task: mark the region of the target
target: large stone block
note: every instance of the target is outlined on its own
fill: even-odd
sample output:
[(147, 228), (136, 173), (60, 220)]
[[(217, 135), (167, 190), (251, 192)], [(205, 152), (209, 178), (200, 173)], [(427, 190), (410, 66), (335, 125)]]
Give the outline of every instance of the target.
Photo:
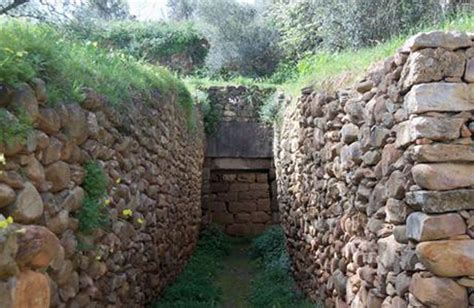
[(466, 145), (444, 144), (429, 144), (427, 145), (415, 145), (411, 151), (411, 154), (414, 160), (418, 162), (448, 162), (452, 161), (467, 162), (474, 162), (474, 145)]
[(467, 290), (459, 285), (453, 279), (434, 277), (423, 277), (422, 274), (416, 274), (412, 277), (409, 290), (421, 303), (429, 307), (451, 308), (458, 307), (468, 307), (468, 297)]
[(402, 147), (420, 138), (425, 138), (437, 141), (443, 141), (457, 139), (459, 138), (462, 125), (467, 121), (462, 118), (448, 118), (426, 117), (416, 117), (412, 119), (401, 123), (397, 128), (397, 132), (396, 147)]
[(59, 241), (54, 234), (45, 227), (31, 225), (23, 227), (23, 233), (18, 238), (18, 251), (16, 257), (16, 259), (20, 267), (34, 269), (46, 268), (54, 259), (60, 249), (60, 245)]
[(28, 270), (23, 272), (15, 278), (14, 288), (11, 290), (12, 298), (12, 308), (50, 308), (50, 285), (47, 277), (43, 274)]
[(418, 244), (416, 248), (416, 252), (419, 259), (428, 270), (438, 276), (447, 277), (474, 276), (474, 240), (443, 240), (441, 241), (423, 242)]
[(24, 183), (24, 189), (20, 191), (14, 204), (10, 205), (7, 209), (8, 214), (12, 216), (16, 222), (23, 223), (30, 223), (34, 221), (40, 217), (43, 213), (44, 207), (42, 199), (35, 187), (29, 182)]
[(440, 48), (435, 49), (425, 49), (414, 52), (410, 54), (402, 72), (401, 78), (402, 90), (404, 91), (413, 85), (423, 83), (441, 80), (448, 77), (455, 78), (460, 78), (463, 76), (466, 59), (463, 54), (450, 51)]
[(406, 233), (408, 238), (418, 241), (428, 241), (448, 238), (452, 236), (465, 234), (466, 230), (466, 225), (463, 219), (459, 214), (429, 215), (420, 212), (416, 212), (409, 215), (406, 224)]
[(71, 173), (70, 168), (68, 164), (62, 161), (59, 161), (54, 163), (47, 167), (45, 171), (46, 179), (52, 183), (51, 191), (56, 192), (60, 191), (68, 187), (71, 179)]
[(471, 97), (471, 92), (470, 88), (474, 86), (462, 83), (440, 83), (434, 83), (415, 85), (405, 97), (404, 102), (404, 106), (409, 114), (418, 114), (432, 111), (445, 112), (474, 111), (474, 97)]
[(417, 191), (406, 193), (406, 203), (415, 208), (421, 209), (426, 213), (443, 213), (464, 210), (469, 210), (474, 209), (474, 189), (459, 189), (461, 190), (443, 191)]
[(402, 48), (403, 51), (407, 52), (412, 51), (412, 52), (423, 48), (435, 48), (440, 47), (444, 48), (448, 50), (454, 50), (467, 47), (473, 46), (473, 43), (471, 39), (468, 34), (461, 32), (454, 32), (432, 31), (433, 32), (420, 33), (408, 39)]
[(441, 163), (437, 164), (421, 164), (415, 165), (412, 169), (412, 173), (415, 183), (420, 187), (431, 190), (450, 190), (460, 188), (469, 187), (474, 184), (474, 164), (462, 164)]

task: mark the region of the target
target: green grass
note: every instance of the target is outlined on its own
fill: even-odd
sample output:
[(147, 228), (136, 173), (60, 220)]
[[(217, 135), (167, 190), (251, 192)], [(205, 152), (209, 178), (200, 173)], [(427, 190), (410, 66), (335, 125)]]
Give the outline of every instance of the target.
[(184, 270), (173, 284), (167, 288), (161, 298), (151, 306), (155, 308), (167, 307), (180, 308), (189, 308), (187, 307), (200, 308), (217, 307), (222, 299), (222, 292), (215, 283), (215, 279), (219, 270), (222, 266), (222, 259), (230, 252), (230, 245), (229, 240), (226, 235), (216, 227), (210, 227), (201, 233), (197, 247), (189, 262)]
[(50, 104), (73, 101), (79, 102), (83, 99), (81, 90), (85, 87), (89, 87), (108, 97), (112, 105), (119, 105), (129, 102), (133, 97), (140, 96), (145, 98), (154, 90), (158, 90), (163, 97), (176, 96), (189, 115), (193, 106), (191, 97), (184, 84), (173, 75), (163, 68), (146, 64), (118, 51), (111, 51), (99, 48), (92, 42), (83, 42), (67, 39), (51, 26), (10, 19), (0, 19), (0, 83), (14, 85), (20, 82), (29, 82), (34, 76), (44, 79), (47, 84)]
[(319, 89), (332, 90), (337, 87), (350, 85), (352, 83), (363, 77), (369, 67), (373, 64), (395, 54), (396, 52), (410, 36), (418, 32), (434, 30), (443, 30), (474, 31), (474, 13), (457, 16), (442, 23), (437, 25), (427, 26), (423, 26), (417, 29), (413, 29), (411, 33), (390, 39), (373, 47), (356, 50), (348, 50), (336, 53), (322, 52), (308, 57), (300, 61), (296, 67), (297, 73), (295, 78), (282, 86), (285, 91), (294, 95), (298, 95), (300, 89), (307, 86), (314, 86)]
[(296, 307), (300, 308), (317, 306), (306, 299), (302, 293), (298, 291), (290, 271), (290, 261), (289, 256), (286, 250), (285, 238), (282, 230), (280, 226), (275, 226), (268, 229), (253, 241), (250, 250), (250, 255), (258, 264), (258, 273), (252, 281), (251, 286), (249, 301), (252, 307), (274, 307), (278, 308), (291, 307)]

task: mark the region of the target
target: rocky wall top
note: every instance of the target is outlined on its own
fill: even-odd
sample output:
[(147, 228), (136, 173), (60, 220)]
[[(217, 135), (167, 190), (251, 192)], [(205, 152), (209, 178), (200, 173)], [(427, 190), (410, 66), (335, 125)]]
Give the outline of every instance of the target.
[(314, 299), (322, 299), (328, 307), (466, 307), (474, 305), (473, 286), (474, 248), (474, 148), (472, 136), (474, 132), (474, 35), (462, 33), (433, 32), (420, 34), (410, 39), (396, 55), (379, 64), (356, 87), (331, 93), (305, 93), (295, 105), (287, 108), (282, 127), (277, 131), (274, 148), (281, 222), (286, 234), (295, 276), (301, 288)]
[[(186, 114), (173, 97), (153, 97), (145, 101), (138, 98), (120, 111), (109, 106), (104, 98), (89, 89), (82, 104), (71, 103), (52, 107), (46, 105), (47, 95), (43, 81), (35, 80), (30, 85), (22, 84), (6, 96), (1, 97), (1, 111), (14, 120), (13, 111), (21, 106), (33, 127), (28, 133), (25, 143), (15, 138), (0, 148), (4, 162), (0, 167), (0, 221), (0, 303), (12, 303), (12, 307), (30, 307), (35, 300), (38, 307), (47, 307), (50, 301), (52, 307), (142, 307), (150, 302), (183, 268), (195, 246), (200, 226), (201, 172), (203, 160), (203, 135), (200, 120), (194, 129), (189, 129)], [(100, 228), (87, 233), (79, 227), (99, 212), (83, 212), (88, 201), (86, 192), (100, 184), (83, 182), (86, 175), (85, 165), (94, 160), (106, 174), (106, 194), (99, 205), (105, 218)], [(10, 216), (9, 221), (1, 218)]]

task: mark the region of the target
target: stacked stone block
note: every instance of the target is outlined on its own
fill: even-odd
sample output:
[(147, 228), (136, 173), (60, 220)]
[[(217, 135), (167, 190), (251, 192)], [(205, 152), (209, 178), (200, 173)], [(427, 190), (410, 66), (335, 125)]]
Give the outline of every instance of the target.
[[(51, 262), (42, 265), (43, 275), (47, 278), (52, 307), (142, 307), (156, 298), (167, 284), (174, 280), (185, 265), (195, 246), (200, 226), (201, 171), (203, 160), (203, 146), (202, 125), (198, 120), (194, 130), (190, 130), (184, 111), (173, 97), (154, 97), (144, 101), (137, 98), (119, 111), (106, 102), (105, 98), (91, 90), (86, 91), (86, 97), (81, 105), (74, 103), (48, 106), (44, 81), (34, 80), (29, 84), (21, 84), (9, 94), (0, 98), (2, 110), (15, 119), (12, 110), (22, 107), (34, 126), (24, 143), (17, 139), (0, 146), (0, 152), (5, 155), (6, 165), (0, 165), (0, 214), (12, 217), (21, 233), (22, 225), (40, 225), (59, 239), (57, 247), (46, 247), (42, 237), (32, 238), (33, 249), (55, 252)], [(84, 163), (95, 160), (104, 169), (108, 184), (107, 195), (103, 203), (109, 222), (91, 234), (85, 234), (79, 231), (78, 213), (81, 209), (84, 196), (83, 182), (85, 174)], [(4, 299), (18, 291), (21, 285), (12, 283), (23, 279), (21, 275), (13, 271), (10, 276), (0, 276), (0, 307), (4, 305)], [(24, 291), (22, 296), (26, 303), (35, 300), (34, 294)], [(4, 270), (4, 254), (6, 250), (0, 249), (0, 273)], [(19, 307), (48, 307), (40, 304)], [(36, 275), (35, 282), (44, 279)]]
[(272, 223), (272, 214), (270, 189), (268, 173), (248, 172), (212, 172), (210, 187), (212, 193), (210, 203), (211, 221), (223, 226), (227, 234), (238, 236), (250, 235), (257, 234), (263, 231), (265, 227)]
[(474, 213), (473, 139), (474, 127), (474, 51), (473, 34), (433, 32), (416, 35), (393, 57), (379, 64), (356, 87), (331, 93), (319, 93), (306, 89), (297, 104), (288, 107), (281, 128), (276, 132), (275, 155), (281, 221), (286, 233), (295, 276), (301, 288), (313, 299), (322, 299), (327, 307), (474, 307), (473, 261), (474, 241), (472, 217)]

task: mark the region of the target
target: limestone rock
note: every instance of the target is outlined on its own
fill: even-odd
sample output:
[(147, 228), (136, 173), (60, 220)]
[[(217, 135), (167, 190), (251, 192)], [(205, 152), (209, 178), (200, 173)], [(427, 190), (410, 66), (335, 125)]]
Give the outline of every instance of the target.
[(417, 244), (416, 251), (418, 257), (424, 266), (431, 272), (438, 276), (447, 277), (474, 276), (474, 240), (441, 240), (443, 241), (424, 242)]
[(56, 111), (50, 108), (42, 108), (39, 110), (38, 121), (38, 128), (45, 132), (49, 134), (54, 134), (58, 132), (60, 130), (61, 126), (61, 121), (59, 116), (56, 112)]
[(470, 38), (466, 33), (458, 32), (453, 32), (431, 31), (433, 32), (420, 33), (410, 38), (405, 44), (402, 48), (403, 51), (415, 51), (424, 48), (436, 48), (440, 47), (444, 48), (448, 50), (455, 50), (460, 48), (471, 47), (473, 44)]
[(415, 274), (412, 278), (410, 286), (410, 291), (420, 302), (429, 307), (451, 308), (454, 307), (468, 307), (468, 300), (466, 288), (460, 286), (451, 279), (434, 277), (424, 277), (420, 274)]
[(44, 274), (26, 270), (16, 277), (13, 290), (12, 291), (12, 308), (50, 308), (50, 286), (47, 278)]
[(422, 117), (417, 117), (399, 124), (396, 142), (396, 147), (402, 147), (419, 138), (425, 138), (438, 141), (450, 140), (459, 138), (461, 128), (466, 121), (461, 118), (444, 118)]
[(407, 213), (407, 205), (402, 201), (393, 198), (389, 198), (387, 201), (385, 208), (386, 220), (386, 222), (397, 224), (403, 224), (405, 221)]
[(438, 164), (421, 164), (415, 165), (412, 169), (412, 173), (416, 184), (423, 188), (431, 190), (449, 190), (467, 187), (474, 185), (474, 164), (462, 164), (440, 163)]
[(11, 204), (15, 201), (16, 197), (15, 191), (9, 186), (5, 184), (1, 184), (0, 182), (0, 208), (6, 207), (7, 206)]
[(26, 182), (23, 189), (18, 193), (17, 198), (14, 204), (8, 207), (8, 213), (13, 217), (15, 222), (24, 223), (30, 223), (34, 221), (40, 217), (43, 213), (43, 203), (41, 197), (36, 189), (30, 182)]
[(416, 212), (409, 215), (407, 221), (407, 237), (417, 241), (427, 241), (450, 238), (448, 237), (465, 234), (466, 230), (465, 222), (459, 214), (429, 215), (427, 215), (421, 212)]
[(464, 210), (474, 209), (474, 203), (471, 201), (474, 200), (474, 189), (459, 189), (461, 190), (443, 191), (417, 191), (406, 193), (406, 203), (416, 208), (420, 208), (427, 213), (441, 213)]
[(71, 179), (71, 174), (69, 165), (67, 163), (60, 161), (54, 163), (47, 167), (45, 171), (46, 179), (52, 183), (51, 191), (56, 192), (60, 191), (68, 187)]
[(347, 124), (342, 127), (341, 134), (342, 141), (347, 144), (349, 144), (352, 142), (357, 140), (357, 137), (359, 133), (359, 128), (355, 125), (351, 123)]
[(398, 243), (395, 239), (393, 235), (385, 238), (379, 239), (377, 243), (378, 247), (380, 262), (387, 270), (393, 269), (396, 262), (397, 264), (397, 253), (403, 246), (402, 244)]
[(20, 267), (26, 268), (37, 269), (46, 268), (56, 256), (60, 247), (59, 241), (54, 234), (45, 227), (30, 225), (21, 228), (24, 230), (18, 238), (18, 252), (16, 256), (16, 259)]
[(79, 105), (73, 104), (61, 106), (60, 110), (61, 122), (64, 128), (65, 134), (71, 139), (75, 141), (79, 145), (85, 142), (88, 136), (89, 131), (87, 127), (87, 118), (86, 113)]
[(463, 75), (465, 63), (465, 59), (464, 55), (443, 49), (444, 48), (439, 48), (435, 49), (424, 49), (411, 53), (408, 58), (407, 62), (404, 67), (401, 76), (402, 90), (409, 89), (412, 85), (417, 84), (435, 81), (439, 81), (447, 77), (452, 77), (461, 78)]
[(471, 97), (471, 92), (470, 88), (474, 86), (461, 83), (446, 83), (440, 82), (438, 83), (432, 83), (415, 85), (405, 97), (404, 102), (404, 106), (409, 114), (418, 114), (432, 111), (445, 112), (468, 111), (474, 110), (474, 97)]
[(432, 144), (430, 145), (418, 145), (414, 146), (411, 153), (414, 159), (418, 162), (448, 162), (452, 161), (467, 162), (474, 162), (474, 145), (466, 145), (444, 144)]

